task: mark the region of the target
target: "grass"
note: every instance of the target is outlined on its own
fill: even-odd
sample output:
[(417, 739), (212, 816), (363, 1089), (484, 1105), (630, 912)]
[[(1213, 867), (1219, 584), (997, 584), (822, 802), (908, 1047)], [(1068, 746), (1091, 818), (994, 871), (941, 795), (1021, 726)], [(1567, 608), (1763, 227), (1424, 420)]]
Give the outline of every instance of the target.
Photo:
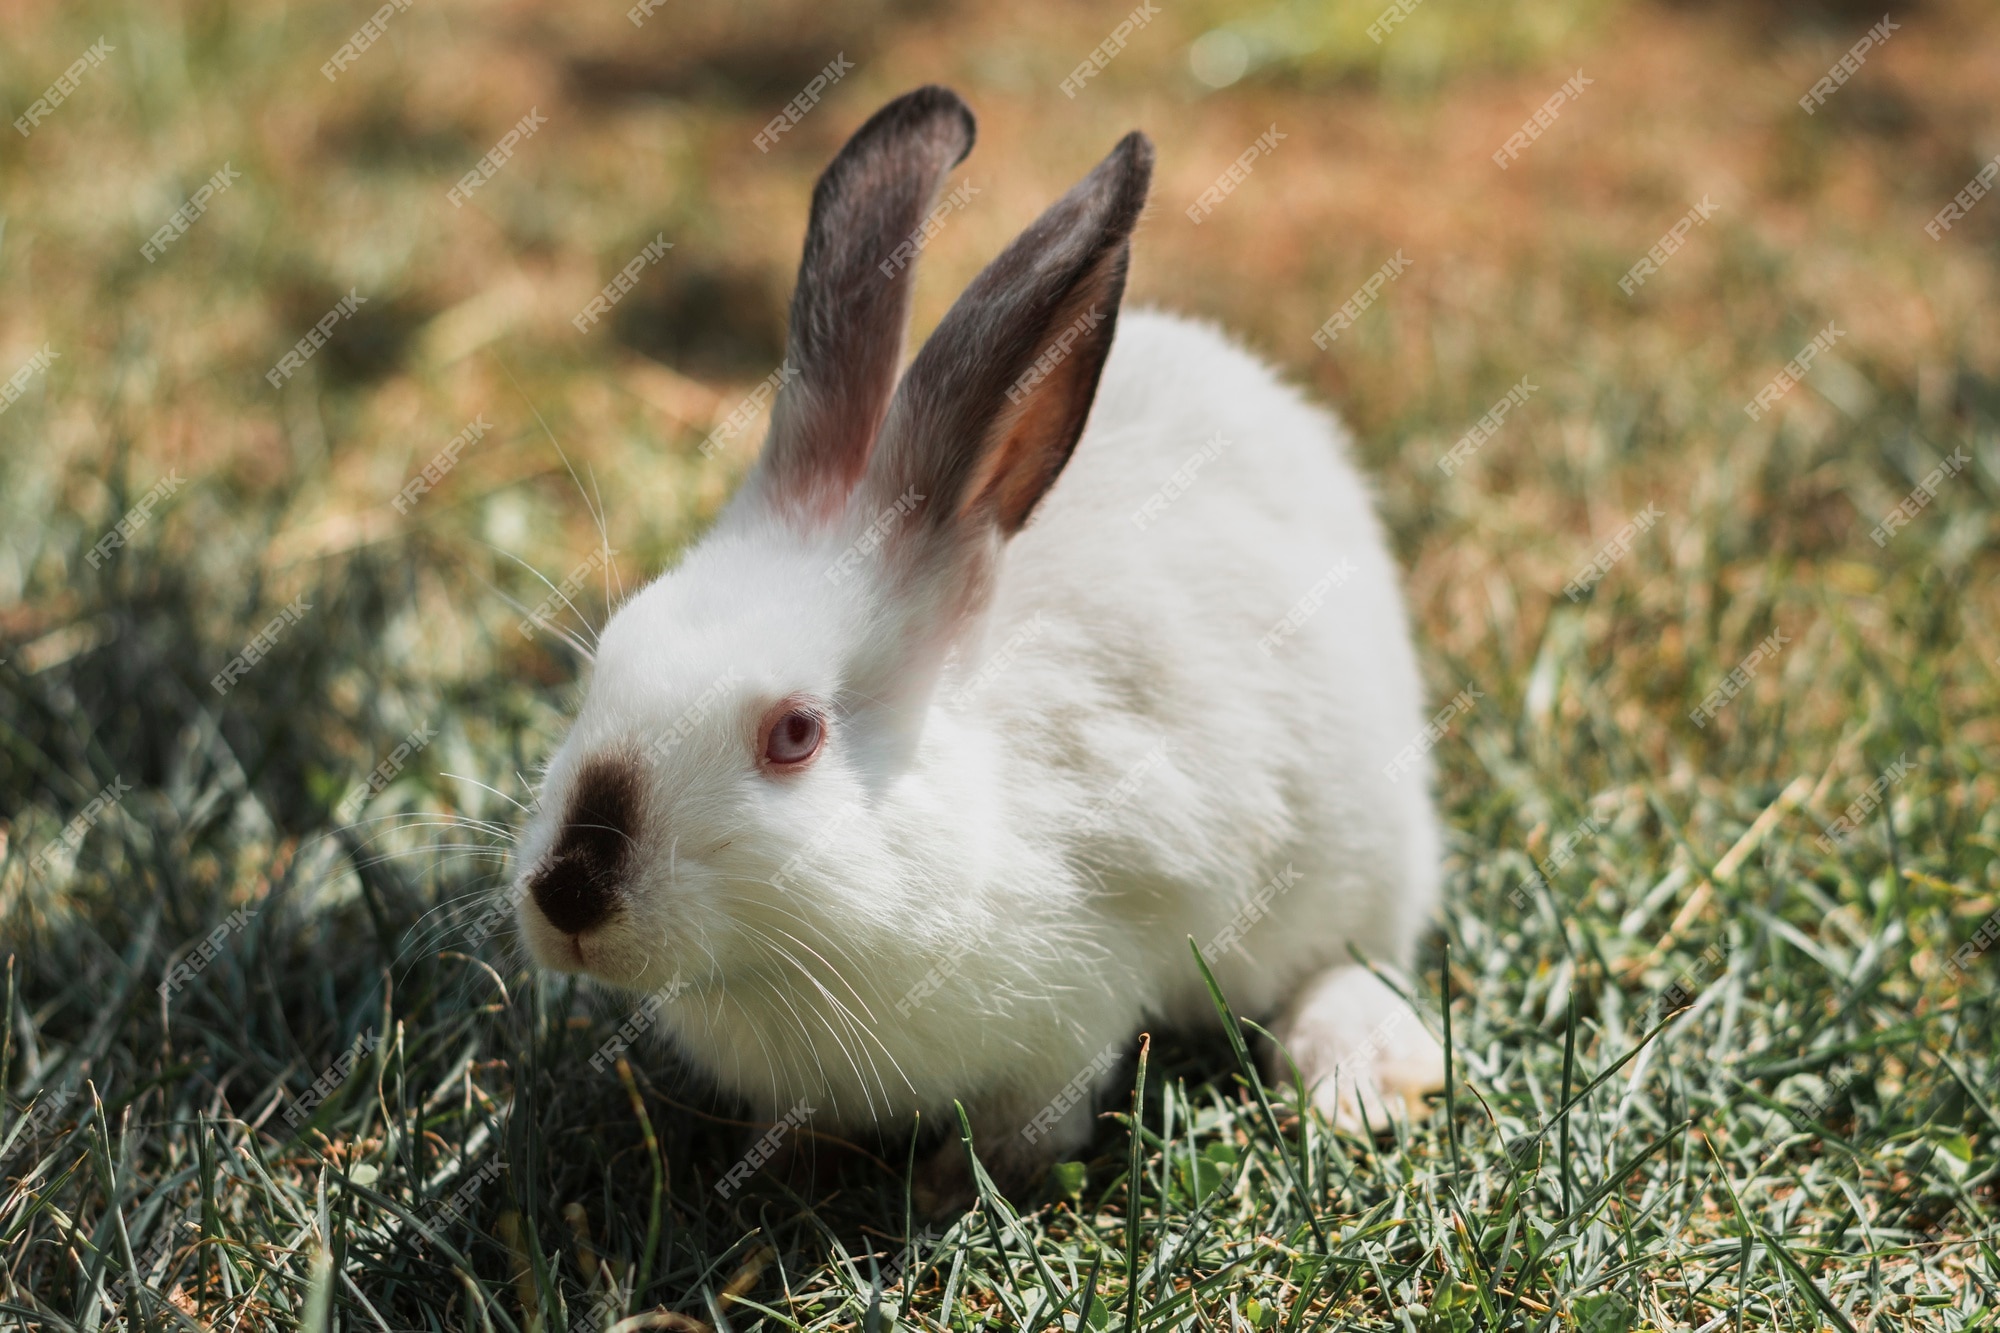
[[(1166, 7), (1075, 100), (1055, 86), (1129, 8), (752, 4), (648, 19), (422, 2), (332, 84), (317, 70), (366, 15), (330, 5), (28, 6), (11, 19), (0, 83), (17, 115), (100, 35), (115, 49), (33, 133), (0, 149), (0, 375), (57, 350), (0, 419), (0, 1326), (596, 1330), (629, 1313), (656, 1328), (1389, 1329), (1992, 1329), (2000, 1319), (2000, 955), (1977, 945), (2000, 903), (2000, 204), (1986, 203), (1937, 242), (1922, 227), (1992, 152), (2000, 19), (1974, 3), (1927, 2), (1810, 118), (1794, 102), (1880, 14), (1846, 7), (1515, 6), (1428, 0), (1376, 50), (1361, 9)], [(1477, 693), (1437, 750), (1450, 839), (1449, 906), (1426, 951), (1421, 1000), (1451, 1050), (1452, 1087), (1430, 1120), (1376, 1140), (1340, 1136), (1264, 1097), (1231, 1039), (1156, 1033), (1084, 1159), (938, 1228), (911, 1213), (904, 1138), (848, 1145), (813, 1138), (725, 1200), (714, 1186), (762, 1132), (645, 1040), (593, 1070), (630, 1004), (534, 976), (507, 931), (485, 934), (520, 805), (574, 695), (575, 654), (516, 622), (599, 550), (564, 626), (578, 633), (701, 530), (750, 460), (755, 430), (710, 461), (696, 447), (782, 355), (782, 307), (813, 173), (884, 96), (933, 77), (962, 88), (982, 116), (973, 201), (927, 249), (917, 322), (926, 327), (988, 255), (1133, 124), (1162, 145), (1155, 207), (1136, 248), (1134, 295), (1223, 320), (1349, 416), (1403, 559), (1435, 699)], [(568, 321), (605, 279), (660, 231), (676, 246), (589, 336)], [(767, 156), (750, 138), (839, 49), (858, 66)], [(443, 192), (533, 105), (550, 123), (462, 210)], [(1198, 229), (1179, 212), (1273, 121), (1290, 135)], [(369, 301), (280, 392), (263, 372), (351, 287)], [(1309, 334), (1398, 248), (1412, 265), (1326, 354)], [(1579, 66), (1596, 80), (1503, 175), (1488, 157)], [(1242, 41), (1249, 76), (1217, 93), (1188, 77), (1187, 45), (1215, 27)], [(1831, 319), (1844, 335), (1776, 409), (1752, 422), (1743, 405)], [(494, 428), (405, 516), (388, 499), (481, 413)], [(1616, 280), (1704, 194), (1717, 211), (1633, 297)], [(225, 161), (242, 177), (153, 263), (138, 248)], [(1462, 471), (1433, 464), (1524, 375), (1536, 390)], [(224, 697), (208, 679), (298, 597), (310, 605)], [(1870, 530), (1955, 450), (1970, 460), (1884, 545)], [(1580, 600), (1562, 586), (1649, 504), (1660, 514)], [(1688, 714), (1776, 631), (1775, 655), (1703, 726)], [(167, 476), (180, 482), (108, 560), (85, 553)], [(1858, 800), (1853, 837), (1821, 840)]]

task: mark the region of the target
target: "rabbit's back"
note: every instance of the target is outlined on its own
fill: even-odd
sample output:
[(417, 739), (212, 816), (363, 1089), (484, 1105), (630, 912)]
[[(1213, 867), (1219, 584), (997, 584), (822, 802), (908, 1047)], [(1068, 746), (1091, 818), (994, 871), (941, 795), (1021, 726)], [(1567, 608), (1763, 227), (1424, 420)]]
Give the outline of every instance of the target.
[(1074, 888), (1094, 906), (1095, 943), (1122, 957), (1150, 1008), (1173, 1017), (1205, 1013), (1184, 940), (1219, 944), (1218, 977), (1246, 1009), (1267, 1008), (1304, 972), (1346, 958), (1349, 941), (1373, 956), (1404, 964), (1436, 894), (1438, 844), (1424, 763), (1392, 778), (1384, 771), (1422, 732), (1422, 696), (1393, 561), (1337, 423), (1212, 327), (1155, 312), (1130, 311), (1121, 321), (1088, 427), (1061, 479), (1008, 552), (981, 661), (963, 664), (1010, 759), (1006, 784), (1014, 831), (1071, 868)]

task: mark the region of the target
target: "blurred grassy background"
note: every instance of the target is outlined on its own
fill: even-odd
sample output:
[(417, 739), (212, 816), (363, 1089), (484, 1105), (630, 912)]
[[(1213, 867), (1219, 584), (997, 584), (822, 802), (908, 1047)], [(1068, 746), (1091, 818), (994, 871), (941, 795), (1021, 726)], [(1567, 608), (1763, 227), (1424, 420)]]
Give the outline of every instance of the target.
[[(1074, 99), (1058, 87), (1131, 7), (1032, 3), (664, 4), (636, 28), (619, 6), (414, 0), (334, 82), (320, 73), (369, 5), (10, 3), (0, 9), (0, 92), (16, 116), (101, 38), (112, 50), (30, 134), (0, 137), (0, 378), (54, 350), (0, 419), (0, 946), (8, 962), (0, 1306), (59, 1328), (113, 1318), (97, 1291), (136, 1269), (129, 1318), (278, 1327), (563, 1327), (583, 1310), (671, 1308), (681, 1320), (846, 1328), (907, 1238), (898, 1174), (863, 1162), (724, 1206), (706, 1188), (741, 1147), (658, 1054), (635, 1052), (637, 1098), (578, 1069), (623, 1013), (531, 979), (509, 941), (464, 938), (503, 880), (509, 828), (571, 698), (579, 663), (556, 636), (517, 634), (521, 612), (606, 542), (617, 554), (576, 603), (591, 625), (698, 533), (755, 455), (756, 429), (709, 461), (696, 448), (783, 356), (783, 314), (815, 173), (874, 106), (922, 81), (956, 87), (981, 117), (969, 202), (923, 254), (919, 335), (990, 256), (1132, 127), (1152, 135), (1160, 160), (1128, 297), (1218, 319), (1345, 413), (1383, 496), (1438, 698), (1474, 681), (1486, 699), (1439, 750), (1453, 839), (1454, 1025), (1479, 1109), (1450, 1147), (1436, 1125), (1380, 1153), (1315, 1138), (1328, 1225), (1374, 1268), (1334, 1288), (1257, 1118), (1206, 1047), (1155, 1070), (1147, 1190), (1126, 1192), (1122, 1129), (1017, 1232), (959, 1226), (888, 1288), (906, 1321), (1030, 1323), (1103, 1256), (1105, 1300), (1125, 1301), (1125, 1215), (1146, 1218), (1144, 1327), (1334, 1315), (1372, 1327), (1644, 1326), (1993, 1326), (1999, 1137), (1992, 956), (1955, 975), (1943, 963), (1999, 904), (2000, 592), (2000, 202), (1931, 240), (1923, 226), (2000, 148), (2000, 12), (1973, 0), (1898, 5), (1896, 33), (1811, 117), (1796, 102), (1882, 13), (1862, 4), (1427, 0), (1376, 44), (1374, 0), (1262, 5), (1167, 1)], [(1490, 1188), (1508, 1138), (1548, 1125), (1574, 999), (1578, 1060), (1594, 1072), (1633, 1050), (1658, 992), (1712, 944), (1733, 960), (1670, 1039), (1574, 1115), (1582, 1170), (1616, 1187), (1559, 1233), (1556, 1182)], [(401, 1035), (298, 1136), (273, 1112), (368, 1028)], [(402, 1216), (495, 1154), (507, 1180), (457, 1229), (424, 1237)], [(1846, 335), (1775, 412), (1752, 423), (1741, 407), (1829, 320)], [(1814, 837), (1899, 756), (1915, 766), (1856, 841), (1828, 855)], [(1792, 642), (1718, 720), (1697, 730), (1686, 715), (1773, 628)], [(439, 733), (352, 827), (334, 805), (416, 726)], [(1579, 605), (1561, 587), (1647, 503), (1666, 515)], [(656, 233), (675, 246), (589, 334), (569, 320)], [(1538, 391), (1455, 477), (1435, 461), (1524, 375)], [(312, 608), (225, 699), (206, 681), (297, 596)], [(1325, 353), (1310, 334), (1396, 252), (1413, 266)], [(281, 390), (264, 372), (350, 289), (367, 302)], [(462, 209), (445, 192), (531, 108), (549, 120)], [(1955, 448), (1974, 460), (1885, 548), (1869, 531)], [(164, 971), (239, 907), (254, 913), (189, 990), (157, 1003)], [(837, 53), (856, 65), (768, 154), (752, 138)], [(1199, 227), (1182, 212), (1269, 125), (1287, 136)], [(1699, 199), (1717, 212), (1633, 297), (1617, 279)], [(477, 416), (495, 427), (406, 515), (389, 500)], [(1579, 69), (1592, 83), (1504, 173), (1490, 155)], [(139, 247), (225, 164), (242, 176), (153, 263)], [(123, 550), (93, 567), (84, 553), (166, 476), (184, 481)], [(134, 789), (74, 849), (30, 865), (114, 777)], [(1588, 812), (1608, 828), (1563, 868), (1536, 861)], [(1646, 1125), (1671, 1147), (1620, 1176)], [(659, 1132), (657, 1194), (635, 1105)], [(1567, 1256), (1509, 1276), (1538, 1244)], [(1819, 1105), (1811, 1131), (1771, 1109)]]

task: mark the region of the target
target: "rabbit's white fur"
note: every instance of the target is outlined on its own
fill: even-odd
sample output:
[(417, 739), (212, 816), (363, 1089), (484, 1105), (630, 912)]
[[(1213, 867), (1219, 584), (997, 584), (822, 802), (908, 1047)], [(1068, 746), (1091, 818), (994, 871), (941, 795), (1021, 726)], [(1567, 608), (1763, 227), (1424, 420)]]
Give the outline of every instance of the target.
[[(1425, 766), (1390, 781), (1384, 768), (1423, 728), (1421, 689), (1392, 559), (1339, 425), (1209, 325), (1133, 310), (1119, 324), (1086, 433), (1032, 522), (1004, 548), (989, 612), (943, 661), (933, 683), (880, 688), (879, 646), (925, 610), (900, 604), (883, 566), (864, 561), (842, 582), (826, 575), (877, 514), (861, 513), (815, 537), (739, 501), (683, 562), (621, 607), (602, 635), (587, 701), (551, 766), (519, 863), (529, 867), (550, 847), (568, 783), (592, 757), (635, 753), (678, 731), (686, 739), (645, 759), (637, 867), (619, 916), (573, 943), (526, 903), (521, 925), (541, 962), (667, 996), (659, 1024), (683, 1053), (769, 1116), (806, 1103), (825, 1126), (944, 1119), (961, 1099), (988, 1135), (1010, 1140), (1082, 1073), (1092, 1083), (1145, 1026), (1213, 1024), (1213, 1008), (1187, 947), (1264, 912), (1211, 966), (1238, 1010), (1271, 1015), (1353, 961), (1349, 950), (1405, 967), (1437, 895), (1439, 843)], [(795, 691), (833, 700), (846, 690), (880, 706), (834, 721), (825, 757), (809, 772), (773, 781), (747, 760), (759, 709)], [(1330, 572), (1323, 603), (1268, 653), (1259, 643)], [(1309, 1078), (1365, 1067), (1355, 1039), (1308, 1065)], [(1071, 1146), (1089, 1131), (1087, 1104), (1044, 1139), (1041, 1150)], [(1157, 492), (1171, 497), (1150, 524), (1133, 519)]]

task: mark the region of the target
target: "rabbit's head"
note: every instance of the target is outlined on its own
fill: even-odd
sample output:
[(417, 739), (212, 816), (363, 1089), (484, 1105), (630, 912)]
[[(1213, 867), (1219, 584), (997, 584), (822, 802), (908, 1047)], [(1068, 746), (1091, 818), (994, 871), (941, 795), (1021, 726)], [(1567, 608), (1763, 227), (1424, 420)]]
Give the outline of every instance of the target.
[(910, 252), (944, 180), (973, 144), (973, 117), (954, 93), (927, 86), (885, 105), (847, 143), (818, 182), (790, 317), (789, 348), (762, 458), (711, 533), (674, 568), (620, 608), (601, 636), (584, 706), (546, 771), (539, 804), (519, 847), (518, 914), (530, 950), (543, 965), (645, 990), (683, 981), (731, 986), (810, 953), (856, 952), (908, 934), (912, 918), (950, 912), (927, 859), (974, 853), (877, 816), (889, 793), (898, 809), (962, 818), (998, 747), (972, 720), (946, 716), (931, 699), (951, 648), (979, 630), (1003, 549), (1055, 481), (1083, 429), (1115, 328), (1131, 237), (1150, 179), (1151, 145), (1135, 132), (981, 272), (898, 380), (911, 292)]

